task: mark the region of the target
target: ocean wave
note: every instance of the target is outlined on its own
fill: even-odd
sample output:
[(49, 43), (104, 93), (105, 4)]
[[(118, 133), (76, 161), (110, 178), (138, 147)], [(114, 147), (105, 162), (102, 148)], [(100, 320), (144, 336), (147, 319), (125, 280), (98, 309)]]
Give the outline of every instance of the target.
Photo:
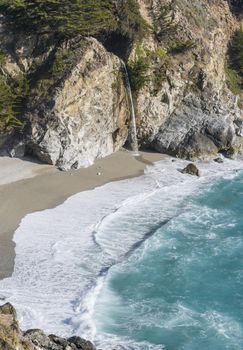
[[(23, 219), (14, 236), (16, 247), (15, 269), (12, 276), (0, 282), (0, 293), (2, 301), (9, 301), (16, 306), (22, 329), (41, 327), (47, 332), (65, 336), (77, 334), (100, 343), (104, 342), (104, 335), (98, 333), (94, 318), (94, 311), (96, 300), (102, 290), (104, 281), (109, 270), (113, 266), (121, 263), (143, 245), (149, 245), (149, 239), (163, 223), (166, 224), (183, 211), (183, 204), (193, 193), (205, 190), (205, 185), (209, 186), (216, 179), (225, 176), (229, 178), (237, 175), (237, 171), (243, 168), (242, 162), (226, 160), (224, 164), (210, 163), (200, 163), (199, 166), (202, 170), (203, 176), (199, 179), (179, 172), (188, 162), (179, 160), (174, 162), (167, 160), (148, 167), (143, 176), (111, 183), (90, 191), (86, 191), (75, 195), (56, 208), (30, 214)], [(138, 345), (129, 340), (119, 339), (125, 342), (120, 349), (136, 349)], [(150, 344), (140, 345), (140, 349), (151, 349)], [(155, 349), (163, 349), (163, 345), (158, 345)]]

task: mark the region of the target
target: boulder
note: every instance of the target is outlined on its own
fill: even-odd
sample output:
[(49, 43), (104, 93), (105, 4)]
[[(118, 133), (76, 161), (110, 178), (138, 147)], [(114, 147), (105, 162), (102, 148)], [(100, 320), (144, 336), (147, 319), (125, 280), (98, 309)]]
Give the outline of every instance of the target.
[(186, 174), (195, 175), (193, 176), (198, 176), (198, 177), (200, 176), (200, 172), (196, 165), (192, 163), (188, 164), (182, 171), (182, 173)]
[(223, 163), (224, 162), (222, 158), (220, 157), (217, 158), (216, 159), (215, 157), (214, 162), (219, 163)]
[(233, 146), (229, 147), (224, 153), (224, 155), (226, 158), (233, 159), (235, 158), (237, 152), (236, 151)]
[(93, 344), (89, 341), (88, 341), (76, 336), (69, 338), (68, 341), (69, 343), (73, 344), (78, 348), (76, 349), (85, 350), (95, 350), (95, 348)]
[[(51, 342), (47, 335), (41, 330), (37, 329), (32, 329), (34, 330), (29, 330), (27, 331), (23, 334), (25, 339), (29, 340), (31, 343), (40, 348), (49, 349), (51, 344)], [(57, 347), (52, 350), (58, 350), (58, 347)]]

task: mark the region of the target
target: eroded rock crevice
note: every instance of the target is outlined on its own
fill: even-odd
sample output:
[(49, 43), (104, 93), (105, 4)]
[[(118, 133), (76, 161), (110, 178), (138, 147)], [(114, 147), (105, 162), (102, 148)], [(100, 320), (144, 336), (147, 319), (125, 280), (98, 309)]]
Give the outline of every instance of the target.
[(103, 45), (108, 52), (112, 53), (120, 58), (124, 61), (127, 61), (131, 53), (133, 45), (133, 40), (127, 36), (122, 34), (118, 32), (114, 32), (100, 37), (98, 39)]

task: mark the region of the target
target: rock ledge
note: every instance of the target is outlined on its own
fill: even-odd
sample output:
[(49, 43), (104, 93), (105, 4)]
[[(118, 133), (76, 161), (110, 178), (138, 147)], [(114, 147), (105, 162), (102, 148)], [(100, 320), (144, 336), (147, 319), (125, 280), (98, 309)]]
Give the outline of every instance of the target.
[(52, 335), (47, 336), (42, 330), (35, 329), (24, 332), (20, 330), (16, 316), (16, 312), (13, 306), (9, 303), (6, 304), (0, 307), (0, 349), (3, 350), (95, 350), (94, 345), (90, 342), (77, 336), (67, 339)]

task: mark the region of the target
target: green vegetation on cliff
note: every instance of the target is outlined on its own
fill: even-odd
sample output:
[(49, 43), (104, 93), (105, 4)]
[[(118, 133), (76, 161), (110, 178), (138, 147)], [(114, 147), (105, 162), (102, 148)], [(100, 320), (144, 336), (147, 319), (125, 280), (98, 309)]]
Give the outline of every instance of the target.
[(173, 10), (171, 5), (163, 5), (159, 3), (156, 7), (154, 12), (155, 12), (154, 16), (153, 21), (155, 37), (156, 37), (158, 41), (163, 41), (161, 40), (167, 39), (174, 36), (178, 28), (178, 27), (174, 20), (173, 14)]
[(233, 93), (237, 94), (241, 92), (243, 88), (243, 30), (238, 30), (235, 34), (230, 45), (228, 61), (226, 65), (226, 74), (229, 88), (231, 89)]
[(135, 95), (144, 87), (150, 82), (150, 78), (148, 74), (148, 71), (150, 67), (150, 65), (146, 57), (139, 56), (138, 58), (138, 56), (128, 64), (129, 75), (131, 83), (131, 87), (133, 92)]
[(134, 40), (141, 40), (147, 34), (149, 30), (149, 26), (143, 18), (140, 13), (138, 1), (134, 0), (122, 0), (117, 2), (114, 12), (114, 15), (116, 19), (117, 27), (117, 31), (123, 35), (128, 37)]
[(111, 10), (112, 8), (112, 0), (100, 0), (98, 1), (88, 0), (8, 0), (0, 0), (0, 12), (5, 16), (8, 24), (12, 25), (12, 27), (30, 33), (54, 33), (66, 37), (74, 36), (78, 34), (87, 35), (93, 35), (103, 29), (110, 29), (115, 25)]
[(116, 3), (112, 0), (0, 0), (0, 13), (4, 15), (8, 23), (14, 30), (18, 30), (30, 33), (39, 33), (37, 34), (48, 33), (54, 34), (59, 38), (73, 37), (77, 35), (94, 36), (102, 32), (107, 32), (118, 31), (133, 38), (140, 38), (144, 36), (148, 27), (145, 21), (141, 16), (139, 12), (139, 6), (136, 0), (122, 0)]
[(242, 13), (243, 11), (243, 1), (241, 0), (228, 0), (230, 5), (234, 11), (238, 14)]
[(61, 42), (80, 36), (92, 36), (97, 37), (101, 34), (108, 37), (110, 33), (118, 33), (132, 41), (139, 41), (145, 36), (149, 29), (149, 26), (140, 14), (139, 7), (137, 0), (122, 0), (118, 1), (110, 0), (0, 0), (0, 13), (4, 18), (5, 24), (8, 30), (15, 34), (32, 35), (32, 34), (45, 37), (46, 43), (45, 50), (48, 51), (49, 47), (54, 47), (55, 54), (48, 61), (48, 66), (45, 75), (39, 80), (38, 73), (32, 66), (30, 72), (23, 73), (23, 76), (13, 79), (4, 73), (5, 56), (0, 54), (0, 64), (1, 68), (0, 77), (0, 131), (21, 125), (19, 119), (22, 119), (26, 97), (26, 84), (31, 86), (31, 92), (30, 99), (34, 92), (39, 93), (47, 92), (53, 81), (57, 81), (73, 62), (74, 58), (70, 52), (60, 49)]
[(196, 47), (196, 45), (194, 41), (192, 40), (184, 40), (174, 39), (170, 44), (170, 48), (169, 50), (171, 54), (179, 54), (184, 53)]
[(3, 67), (6, 59), (4, 53), (0, 51), (0, 130), (7, 131), (14, 127), (22, 127), (22, 122), (18, 118), (21, 109), (22, 101), (24, 97), (27, 88), (25, 80), (22, 75), (13, 79), (8, 76), (5, 72)]
[(139, 91), (145, 87), (151, 82), (153, 82), (154, 90), (154, 94), (161, 88), (162, 84), (166, 79), (166, 71), (169, 65), (170, 58), (166, 51), (161, 48), (157, 48), (154, 50), (149, 50), (142, 47), (138, 45), (136, 48), (135, 53), (134, 59), (128, 62), (128, 68), (131, 84), (132, 91), (135, 96)]
[(241, 31), (236, 32), (231, 44), (231, 60), (232, 64), (240, 76), (243, 77), (243, 30), (239, 30)]
[(2, 75), (0, 75), (0, 130), (5, 130), (6, 132), (9, 128), (13, 127), (20, 126), (20, 121), (16, 118), (14, 110), (15, 106), (15, 98), (12, 91), (10, 86), (6, 78)]

